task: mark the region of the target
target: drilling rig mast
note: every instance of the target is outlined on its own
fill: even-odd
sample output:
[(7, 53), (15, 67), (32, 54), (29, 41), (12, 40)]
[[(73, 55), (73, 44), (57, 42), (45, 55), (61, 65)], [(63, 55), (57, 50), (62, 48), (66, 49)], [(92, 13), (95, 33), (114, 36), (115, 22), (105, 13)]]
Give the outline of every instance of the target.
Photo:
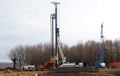
[(99, 61), (100, 63), (104, 63), (104, 51), (105, 53), (104, 45), (104, 41), (103, 28), (103, 24), (101, 24), (101, 39), (100, 52), (100, 56)]
[(58, 63), (58, 47), (59, 35), (59, 30), (57, 20), (57, 5), (60, 3), (58, 2), (50, 2), (55, 5), (55, 12), (54, 16), (55, 20), (55, 45), (56, 57)]
[(100, 40), (101, 38), (100, 47), (100, 51), (98, 55), (98, 60), (95, 64), (95, 66), (96, 68), (105, 67), (104, 59), (105, 49), (104, 45), (105, 47), (104, 42), (103, 27), (103, 22), (101, 25), (101, 31)]

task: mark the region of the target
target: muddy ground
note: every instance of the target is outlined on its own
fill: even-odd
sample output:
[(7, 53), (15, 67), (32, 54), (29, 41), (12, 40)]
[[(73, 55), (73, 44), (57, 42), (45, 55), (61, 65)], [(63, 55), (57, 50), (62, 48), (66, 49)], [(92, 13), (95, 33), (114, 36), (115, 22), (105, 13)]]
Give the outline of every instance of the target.
[(0, 76), (120, 76), (120, 68), (109, 69), (103, 68), (105, 69), (99, 69), (99, 72), (86, 72), (72, 73), (54, 73), (47, 71), (14, 71), (10, 70), (0, 71)]

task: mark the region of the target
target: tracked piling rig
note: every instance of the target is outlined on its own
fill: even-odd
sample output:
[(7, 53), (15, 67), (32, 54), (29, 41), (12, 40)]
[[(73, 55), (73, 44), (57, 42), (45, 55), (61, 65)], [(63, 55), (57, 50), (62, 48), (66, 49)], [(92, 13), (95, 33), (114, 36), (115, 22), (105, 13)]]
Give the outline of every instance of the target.
[[(60, 36), (59, 31), (58, 22), (57, 9), (57, 5), (61, 3), (58, 2), (50, 2), (55, 5), (55, 11), (53, 15), (54, 15), (54, 19), (53, 17), (54, 20), (52, 22), (53, 26), (51, 38), (52, 41), (51, 41), (53, 44), (51, 45), (54, 45), (54, 37), (55, 37), (55, 54), (57, 56), (51, 56), (53, 57), (57, 57), (55, 58), (57, 61), (57, 65), (59, 63), (59, 59), (58, 55), (59, 51), (62, 59), (63, 64), (65, 61), (66, 63), (66, 58), (63, 53), (60, 45)], [(54, 29), (54, 23), (55, 25), (55, 31)], [(55, 32), (55, 36), (54, 35), (54, 30)], [(51, 51), (54, 52), (54, 49)], [(54, 21), (56, 22), (53, 22)], [(54, 48), (54, 47), (53, 46), (53, 48)]]
[[(66, 57), (65, 57), (60, 45), (60, 36), (59, 31), (60, 33), (57, 21), (57, 5), (60, 3), (58, 2), (53, 2), (51, 3), (55, 5), (55, 12), (50, 15), (50, 20), (51, 24), (50, 22), (51, 26), (51, 37), (52, 51), (52, 56), (50, 60), (46, 61), (47, 62), (43, 65), (41, 65), (38, 67), (42, 70), (46, 69), (48, 65), (49, 66), (50, 64), (51, 69), (49, 69), (50, 72), (65, 73), (79, 72), (83, 71), (81, 72), (97, 72), (98, 70), (99, 69), (90, 68), (88, 67), (84, 68), (79, 65), (76, 65), (76, 63), (71, 63), (66, 61)], [(61, 57), (62, 61), (63, 62), (59, 61), (61, 59), (58, 59), (58, 55), (62, 56)], [(58, 53), (59, 51), (59, 55)]]

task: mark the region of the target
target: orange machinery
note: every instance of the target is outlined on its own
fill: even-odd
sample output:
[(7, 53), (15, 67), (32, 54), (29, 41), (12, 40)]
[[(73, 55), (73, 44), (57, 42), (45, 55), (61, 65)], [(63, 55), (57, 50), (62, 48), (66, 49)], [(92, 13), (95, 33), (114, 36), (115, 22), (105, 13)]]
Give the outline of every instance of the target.
[(112, 67), (120, 67), (120, 62), (112, 62), (112, 64), (111, 62), (109, 66)]
[(51, 60), (47, 61), (44, 65), (40, 65), (39, 68), (39, 69), (43, 70), (49, 66), (54, 69), (55, 69), (57, 65), (57, 61), (55, 60)]

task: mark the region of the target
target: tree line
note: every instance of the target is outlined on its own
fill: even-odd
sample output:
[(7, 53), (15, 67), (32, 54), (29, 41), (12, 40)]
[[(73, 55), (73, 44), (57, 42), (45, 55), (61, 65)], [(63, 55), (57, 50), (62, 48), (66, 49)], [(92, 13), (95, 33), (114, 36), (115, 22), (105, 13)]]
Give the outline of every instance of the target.
[[(43, 64), (47, 61), (50, 60), (52, 53), (51, 48), (52, 50), (51, 44), (49, 43), (39, 43), (41, 44), (33, 45), (28, 45), (22, 46), (24, 45), (18, 45), (12, 49), (11, 50), (8, 55), (9, 57), (13, 62), (15, 61), (17, 62), (13, 64), (17, 64), (17, 66), (21, 66), (26, 64), (29, 65), (38, 65)], [(94, 41), (95, 40), (90, 40), (84, 43), (80, 42), (78, 44), (71, 46), (69, 46), (65, 44), (61, 43), (61, 47), (63, 52), (66, 57), (68, 62), (77, 62), (75, 63), (84, 62), (88, 64), (86, 65), (92, 66), (94, 62), (96, 62), (98, 59), (98, 55), (100, 51), (100, 42)], [(116, 40), (112, 41), (111, 40), (107, 40), (106, 42), (105, 40), (105, 55), (104, 59), (107, 66), (108, 66), (110, 62), (120, 61), (120, 40)]]

